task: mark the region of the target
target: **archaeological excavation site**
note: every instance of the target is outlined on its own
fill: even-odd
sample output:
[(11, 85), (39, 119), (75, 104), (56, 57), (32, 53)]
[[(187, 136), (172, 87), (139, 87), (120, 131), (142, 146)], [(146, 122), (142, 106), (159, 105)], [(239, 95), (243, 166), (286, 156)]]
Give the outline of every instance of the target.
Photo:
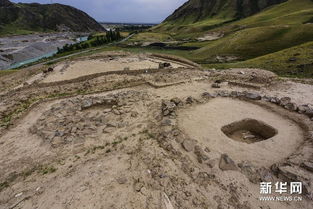
[[(282, 78), (271, 72), (259, 69), (240, 68), (223, 70), (205, 69), (191, 61), (173, 56), (151, 53), (103, 52), (98, 54), (79, 57), (47, 65), (37, 65), (0, 77), (0, 209), (7, 209), (64, 209), (90, 208), (97, 209), (245, 209), (313, 208), (313, 84), (311, 80)], [(272, 182), (272, 196), (297, 196), (300, 201), (261, 201), (259, 197), (268, 196), (260, 191), (261, 182)], [(297, 195), (286, 193), (275, 193), (275, 182), (302, 182), (302, 192)]]

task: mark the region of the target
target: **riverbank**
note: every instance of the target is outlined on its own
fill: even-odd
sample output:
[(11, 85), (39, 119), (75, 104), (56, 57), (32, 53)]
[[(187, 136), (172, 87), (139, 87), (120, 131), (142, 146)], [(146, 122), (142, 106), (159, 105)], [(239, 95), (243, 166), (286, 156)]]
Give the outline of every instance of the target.
[(16, 36), (4, 37), (0, 37), (0, 70), (18, 67), (25, 64), (29, 63), (34, 62), (40, 59), (51, 56), (56, 52), (58, 47), (60, 48), (67, 44), (72, 44), (80, 40), (77, 38), (84, 37), (88, 34), (85, 33), (54, 33), (50, 34), (37, 34)]

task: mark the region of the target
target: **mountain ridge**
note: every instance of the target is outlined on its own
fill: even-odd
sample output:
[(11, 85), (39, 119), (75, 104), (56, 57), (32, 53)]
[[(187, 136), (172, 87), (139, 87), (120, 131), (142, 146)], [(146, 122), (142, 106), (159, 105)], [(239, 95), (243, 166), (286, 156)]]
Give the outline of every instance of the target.
[(232, 19), (239, 19), (250, 16), (259, 12), (268, 7), (273, 5), (282, 3), (288, 0), (189, 0), (180, 7), (174, 11), (175, 12), (168, 17), (162, 22), (172, 22), (189, 23), (193, 23), (213, 17), (218, 17)]
[(50, 31), (66, 31), (81, 32), (104, 31), (104, 28), (95, 20), (86, 13), (73, 7), (67, 5), (59, 4), (47, 4), (29, 3), (31, 4), (20, 3), (16, 4), (11, 2), (8, 0), (0, 0), (0, 34), (4, 34), (8, 33), (15, 34), (14, 30), (37, 31), (41, 32)]

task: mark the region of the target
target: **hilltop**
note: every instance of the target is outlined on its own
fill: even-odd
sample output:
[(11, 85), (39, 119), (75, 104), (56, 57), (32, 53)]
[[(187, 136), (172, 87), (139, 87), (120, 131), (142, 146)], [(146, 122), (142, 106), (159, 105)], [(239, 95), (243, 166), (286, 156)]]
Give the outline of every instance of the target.
[(270, 6), (281, 3), (287, 0), (250, 0), (247, 1), (237, 0), (190, 0), (176, 10), (173, 14), (166, 18), (165, 22), (186, 23), (193, 23), (210, 18), (230, 20), (240, 19), (241, 18), (250, 16)]
[(22, 34), (34, 32), (67, 31), (81, 32), (102, 31), (104, 30), (102, 26), (90, 16), (84, 12), (73, 7), (65, 5), (59, 4), (42, 4), (34, 3), (28, 4), (20, 3), (16, 4), (11, 2), (8, 0), (0, 0), (0, 35), (13, 34)]

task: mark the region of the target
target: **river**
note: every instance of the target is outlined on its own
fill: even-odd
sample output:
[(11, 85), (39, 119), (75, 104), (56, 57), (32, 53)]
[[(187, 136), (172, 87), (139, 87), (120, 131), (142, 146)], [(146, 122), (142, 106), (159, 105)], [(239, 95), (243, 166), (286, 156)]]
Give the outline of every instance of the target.
[[(54, 56), (57, 52), (56, 50), (49, 52), (40, 56), (25, 60), (20, 62), (14, 63), (9, 66), (9, 69), (12, 69), (20, 67), (24, 65), (36, 62), (44, 58), (46, 58)], [(85, 37), (80, 37), (76, 39), (76, 42), (81, 42), (86, 41), (88, 40), (88, 36), (83, 36)]]

